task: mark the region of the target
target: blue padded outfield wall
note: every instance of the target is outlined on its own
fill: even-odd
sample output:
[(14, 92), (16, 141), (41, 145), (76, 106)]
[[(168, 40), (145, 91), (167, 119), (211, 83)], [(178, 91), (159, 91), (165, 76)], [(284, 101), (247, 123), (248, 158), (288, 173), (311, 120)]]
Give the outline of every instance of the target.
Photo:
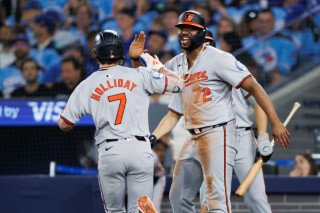
[[(104, 213), (97, 177), (95, 176), (58, 176), (51, 178), (46, 175), (21, 175), (17, 176), (0, 176), (0, 204), (2, 213), (74, 213)], [(265, 180), (268, 194), (320, 194), (320, 179), (316, 177), (300, 178), (278, 177), (265, 176)], [(232, 193), (236, 190), (239, 184), (237, 180), (233, 177), (232, 188)], [(167, 192), (171, 184), (171, 178), (168, 176), (166, 190)]]

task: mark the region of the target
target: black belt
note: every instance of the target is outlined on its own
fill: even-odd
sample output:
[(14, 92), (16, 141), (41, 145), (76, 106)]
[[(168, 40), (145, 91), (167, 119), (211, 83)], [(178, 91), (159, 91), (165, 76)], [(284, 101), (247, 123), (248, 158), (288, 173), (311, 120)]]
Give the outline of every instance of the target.
[(252, 127), (237, 127), (237, 129), (244, 129), (245, 131), (252, 130)]
[(205, 131), (207, 131), (211, 129), (223, 126), (227, 124), (229, 122), (224, 122), (226, 123), (222, 123), (211, 126), (204, 127), (195, 129), (193, 129), (187, 130), (193, 135), (197, 135), (204, 132)]
[[(143, 136), (133, 136), (139, 141), (146, 141), (145, 137)], [(122, 140), (120, 139), (107, 139), (104, 141), (109, 142), (115, 142), (119, 140)], [(131, 139), (129, 138), (123, 138), (126, 140)]]

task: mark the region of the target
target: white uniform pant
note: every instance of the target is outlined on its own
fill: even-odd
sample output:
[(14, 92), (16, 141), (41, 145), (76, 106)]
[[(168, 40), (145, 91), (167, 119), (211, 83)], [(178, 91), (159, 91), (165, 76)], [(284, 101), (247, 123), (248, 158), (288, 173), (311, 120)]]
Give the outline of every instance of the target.
[[(256, 152), (256, 145), (254, 137), (252, 131), (238, 131), (238, 136), (240, 141), (239, 146), (239, 151), (236, 157), (234, 169), (238, 179), (240, 183), (241, 183), (254, 164), (254, 160)], [(270, 213), (272, 212), (270, 204), (268, 203), (265, 186), (263, 174), (262, 169), (261, 169), (253, 181), (251, 185), (248, 189), (244, 196), (244, 200), (247, 206), (253, 213), (257, 212), (262, 213)]]
[[(254, 164), (254, 160), (256, 152), (256, 145), (254, 137), (253, 132), (249, 130), (245, 131), (246, 130), (238, 130), (237, 133), (237, 138), (239, 141), (239, 146), (238, 151), (235, 162), (234, 170), (239, 181), (241, 183)], [(245, 203), (252, 213), (271, 213), (272, 211), (270, 204), (268, 203), (265, 186), (263, 174), (262, 170), (260, 170), (252, 183), (248, 189), (244, 196), (244, 201)], [(203, 184), (200, 190), (200, 202), (204, 209), (207, 205), (207, 203), (205, 195), (206, 191), (205, 185)]]
[(160, 177), (159, 178), (155, 184), (154, 186), (153, 197), (152, 202), (153, 200), (153, 204), (158, 213), (161, 213), (161, 206), (164, 192), (166, 183), (166, 176), (164, 175)]
[(194, 200), (204, 179), (208, 190), (206, 196), (208, 200), (209, 212), (223, 212), (230, 213), (231, 211), (230, 197), (231, 189), (232, 172), (238, 145), (236, 138), (235, 120), (232, 120), (223, 126), (214, 128), (208, 131), (192, 137), (189, 141), (186, 142), (181, 150), (175, 166), (173, 181), (169, 195), (170, 200), (174, 213), (189, 213), (196, 212), (195, 207)]
[(125, 199), (126, 191), (128, 194), (128, 212), (133, 213), (138, 212), (137, 201), (140, 196), (146, 195), (152, 198), (153, 192), (153, 179), (154, 163), (151, 148), (149, 141), (139, 141), (134, 137), (129, 141), (123, 140), (119, 140), (115, 142), (105, 142), (99, 145), (98, 152), (98, 176), (102, 199), (103, 199), (106, 212), (113, 213), (125, 212)]

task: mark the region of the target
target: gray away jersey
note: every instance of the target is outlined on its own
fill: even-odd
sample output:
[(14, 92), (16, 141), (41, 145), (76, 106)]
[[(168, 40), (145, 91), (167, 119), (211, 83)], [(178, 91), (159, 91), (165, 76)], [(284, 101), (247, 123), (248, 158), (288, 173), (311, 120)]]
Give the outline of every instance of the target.
[[(173, 94), (173, 97), (169, 106), (169, 110), (173, 111), (185, 117), (185, 125), (186, 129), (193, 129), (227, 122), (235, 118), (234, 109), (232, 105), (232, 101), (231, 90), (233, 85), (236, 88), (240, 87), (242, 82), (251, 76), (251, 74), (244, 65), (235, 59), (235, 57), (230, 54), (212, 47), (206, 47), (206, 48), (194, 63), (190, 77), (185, 83), (185, 87), (182, 93), (178, 94)], [(186, 56), (183, 52), (166, 63), (166, 68), (184, 76), (186, 80), (189, 73)], [(183, 68), (184, 67), (185, 71), (183, 74)]]
[(232, 95), (233, 103), (235, 111), (236, 117), (236, 123), (237, 127), (250, 127), (254, 124), (249, 120), (248, 110), (248, 107), (253, 105), (256, 101), (253, 96), (243, 89), (242, 88), (236, 89), (233, 88), (232, 91)]
[(85, 80), (79, 84), (70, 97), (65, 109), (60, 116), (68, 123), (74, 124), (83, 116), (88, 114), (92, 115), (96, 128), (95, 139), (97, 145), (107, 139), (115, 139), (136, 136), (145, 136), (149, 135), (148, 115), (149, 101), (150, 94), (159, 93), (164, 93), (167, 86), (167, 77), (162, 74), (150, 71), (143, 67), (140, 67), (136, 69), (124, 67), (119, 65), (109, 69), (96, 71)]

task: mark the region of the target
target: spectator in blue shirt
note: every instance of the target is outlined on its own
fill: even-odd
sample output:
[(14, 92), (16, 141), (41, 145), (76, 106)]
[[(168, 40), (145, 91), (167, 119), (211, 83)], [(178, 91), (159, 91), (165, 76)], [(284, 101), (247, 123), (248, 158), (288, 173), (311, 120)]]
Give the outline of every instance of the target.
[(34, 35), (37, 40), (37, 43), (32, 47), (40, 51), (47, 49), (55, 50), (59, 53), (60, 49), (56, 44), (53, 39), (54, 31), (55, 33), (56, 24), (53, 18), (45, 13), (40, 13), (42, 14), (37, 15), (33, 22), (34, 22), (31, 26), (34, 32)]
[(200, 13), (204, 17), (207, 28), (215, 35), (216, 35), (216, 27), (213, 23), (211, 19), (211, 14), (209, 8), (202, 2), (197, 2), (192, 5), (191, 9)]
[(102, 22), (101, 20), (100, 28), (103, 29), (114, 30), (120, 33), (117, 23), (116, 19), (116, 15), (121, 11), (126, 8), (132, 8), (132, 4), (130, 0), (114, 0), (112, 4), (112, 13), (107, 16)]
[(93, 17), (93, 13), (92, 8), (89, 2), (82, 2), (77, 5), (75, 13), (76, 21), (76, 26), (71, 27), (69, 30), (80, 42), (83, 46), (86, 46), (86, 37), (90, 31), (95, 29), (98, 27), (91, 22), (91, 18)]
[[(224, 33), (220, 41), (220, 49), (227, 52), (232, 53), (242, 48), (241, 40), (239, 36), (234, 32), (227, 32), (229, 33)], [(258, 78), (259, 80), (258, 75), (259, 75), (257, 66), (255, 62), (251, 56), (247, 51), (243, 51), (242, 53), (235, 55), (235, 56), (240, 62), (244, 64), (257, 80)]]
[[(136, 10), (135, 14), (137, 19), (137, 22), (134, 27), (134, 31), (138, 32), (142, 31), (146, 31), (150, 29), (150, 21), (158, 15), (159, 14), (155, 11), (150, 10), (150, 4), (149, 0), (135, 0), (136, 5)], [(138, 26), (139, 27), (141, 28), (139, 30)], [(138, 25), (139, 22), (139, 26)]]
[(129, 55), (129, 49), (131, 44), (134, 39), (135, 33), (133, 29), (133, 26), (135, 22), (134, 11), (126, 8), (122, 10), (116, 15), (116, 20), (120, 31), (120, 35), (123, 45), (125, 49), (125, 57), (124, 64), (122, 65), (126, 66), (131, 67), (131, 61)]
[(236, 30), (236, 23), (231, 18), (227, 17), (224, 17), (219, 20), (217, 28), (217, 37), (215, 37), (216, 41), (216, 45), (218, 49), (220, 47), (220, 43), (219, 40), (223, 38), (222, 37), (224, 33), (235, 32)]
[(77, 86), (83, 79), (83, 64), (78, 61), (75, 57), (69, 56), (62, 59), (61, 64), (61, 71), (62, 81), (58, 83), (53, 84), (52, 88), (51, 89), (52, 94), (50, 94), (56, 98), (63, 99), (64, 99), (68, 98)]
[(168, 34), (168, 38), (166, 46), (174, 51), (178, 54), (182, 51), (180, 51), (180, 46), (177, 35), (178, 31), (178, 28), (174, 26), (178, 23), (178, 19), (181, 13), (182, 12), (178, 9), (180, 8), (165, 8), (163, 12), (164, 17), (164, 21), (167, 33)]
[(40, 14), (42, 11), (42, 7), (39, 1), (27, 1), (23, 4), (22, 9), (22, 25), (25, 26), (26, 30), (26, 33), (29, 40), (29, 42), (31, 46), (35, 44), (36, 44), (37, 41), (35, 37), (34, 38), (34, 33), (31, 27), (36, 16)]
[(256, 10), (248, 10), (244, 15), (241, 21), (239, 28), (239, 34), (240, 38), (244, 38), (250, 36), (256, 36), (258, 32), (259, 28), (258, 17), (258, 13), (260, 13)]
[[(47, 86), (50, 87), (54, 84), (53, 83), (61, 82), (62, 81), (61, 70), (61, 65), (59, 60), (55, 65), (54, 65), (45, 73), (43, 82), (46, 83)], [(65, 48), (63, 58), (69, 57), (73, 57), (77, 59), (79, 62), (84, 64), (85, 62), (84, 51), (82, 46), (80, 45), (74, 44), (76, 45), (71, 45)]]
[(17, 88), (23, 86), (25, 83), (25, 81), (20, 71), (20, 70), (13, 66), (9, 66), (2, 69), (0, 69), (0, 90), (2, 91), (4, 99), (5, 98), (10, 98), (11, 93)]
[[(61, 57), (57, 54), (55, 50), (47, 49), (41, 50), (43, 51), (38, 51), (35, 49), (31, 49), (30, 44), (29, 46), (28, 38), (24, 35), (21, 34), (17, 35), (14, 41), (14, 53), (16, 57), (16, 58), (15, 62), (10, 65), (10, 67), (14, 67), (16, 69), (21, 70), (21, 66), (22, 62), (23, 61), (28, 58), (32, 58), (36, 60), (39, 65), (46, 71), (50, 69), (53, 65), (60, 62)], [(42, 82), (43, 75), (42, 74), (38, 75), (40, 76), (39, 81)]]
[[(315, 63), (319, 62), (320, 41), (319, 34), (319, 30), (313, 32), (313, 28), (317, 28), (314, 23), (313, 20), (309, 19), (299, 20), (301, 19), (295, 20), (304, 12), (304, 7), (298, 4), (292, 4), (287, 9), (287, 14), (286, 21), (289, 22), (296, 20), (295, 22), (285, 30), (286, 35), (292, 38), (293, 42), (295, 43), (298, 48), (298, 66), (309, 63)], [(310, 23), (307, 22), (312, 22)]]
[(13, 28), (11, 26), (5, 25), (0, 27), (0, 69), (12, 63), (15, 59), (15, 57), (13, 49), (13, 41), (14, 37), (15, 37)]
[(38, 77), (41, 71), (40, 67), (35, 60), (31, 59), (26, 59), (22, 64), (22, 74), (26, 82), (25, 86), (17, 88), (11, 93), (11, 97), (40, 97), (49, 96), (49, 90), (44, 84), (40, 84), (39, 80), (38, 82)]
[(85, 48), (87, 52), (87, 54), (85, 54), (85, 76), (87, 77), (91, 75), (94, 72), (99, 69), (99, 65), (97, 62), (95, 54), (93, 50), (95, 45), (95, 38), (99, 31), (92, 31), (88, 33), (87, 38), (87, 47)]
[(150, 32), (149, 30), (149, 35), (148, 39), (147, 44), (148, 53), (153, 56), (153, 55), (157, 55), (158, 56), (159, 54), (165, 47), (167, 39), (167, 36), (166, 31), (162, 30), (162, 31), (151, 30)]
[(52, 9), (48, 9), (42, 14), (52, 19), (53, 20), (55, 24), (55, 28), (53, 34), (53, 40), (56, 45), (58, 48), (59, 53), (62, 53), (63, 48), (64, 48), (72, 44), (77, 42), (77, 39), (69, 32), (65, 30), (62, 30), (61, 27), (62, 18), (60, 12), (56, 10)]
[(273, 14), (270, 9), (265, 9), (260, 11), (258, 16), (259, 24), (259, 32), (257, 36), (250, 36), (244, 39), (243, 40), (243, 45), (245, 46), (249, 45), (249, 52), (253, 57), (260, 68), (262, 72), (260, 73), (261, 81), (269, 83), (270, 85), (274, 85), (280, 83), (285, 75), (290, 74), (292, 67), (296, 64), (297, 56), (297, 50), (296, 46), (289, 37), (283, 35), (278, 33), (271, 36), (263, 40), (259, 40), (262, 36), (266, 36), (274, 30), (275, 24), (275, 19)]

